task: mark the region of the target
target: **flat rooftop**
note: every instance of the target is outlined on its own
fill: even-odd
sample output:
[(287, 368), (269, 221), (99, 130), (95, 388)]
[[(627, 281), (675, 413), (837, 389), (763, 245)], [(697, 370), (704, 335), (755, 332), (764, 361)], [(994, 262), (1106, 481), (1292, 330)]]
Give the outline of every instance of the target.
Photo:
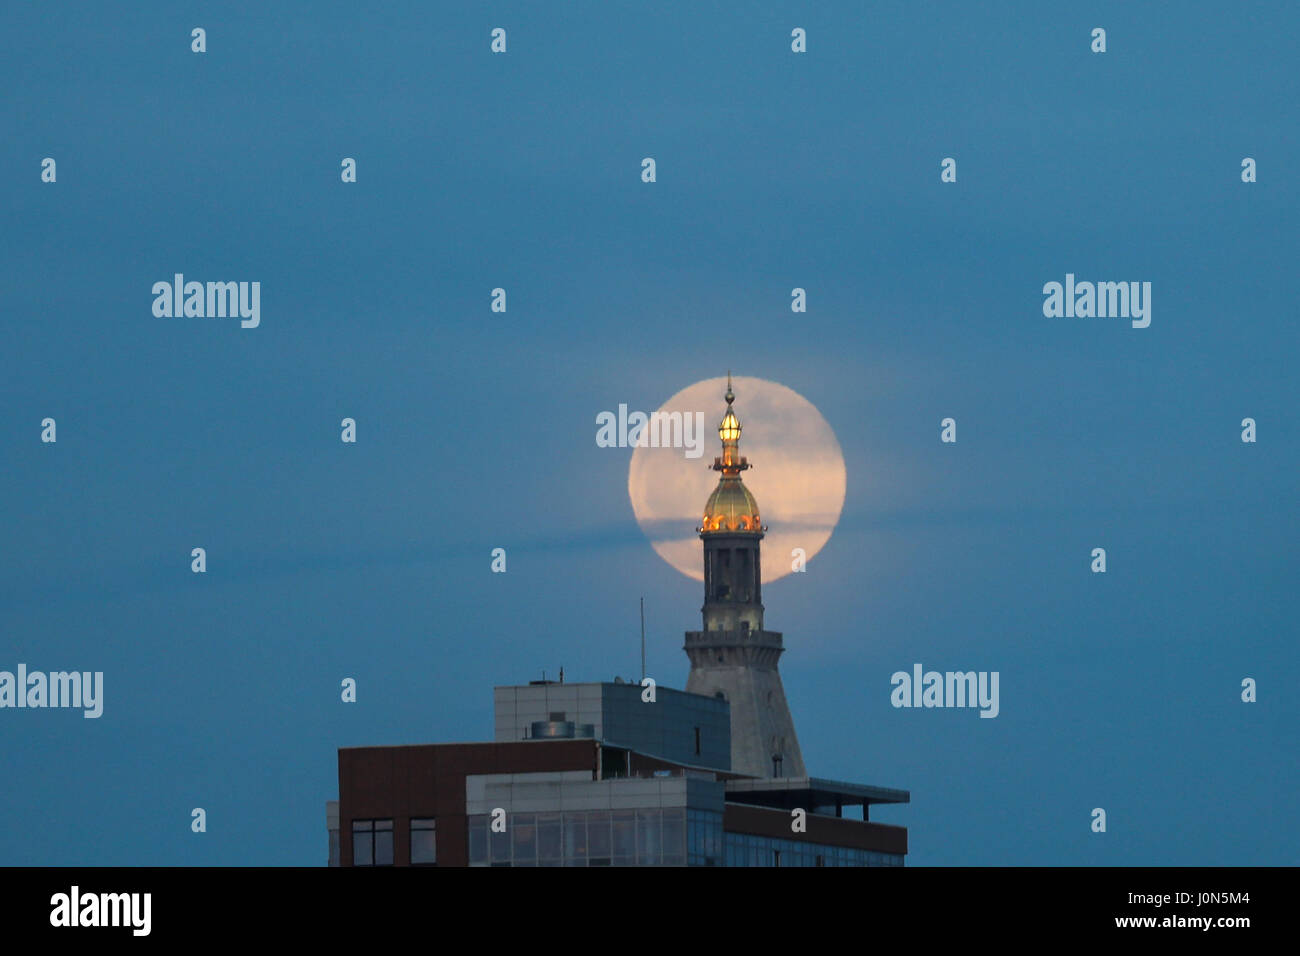
[(795, 778), (738, 778), (725, 781), (727, 797), (758, 805), (786, 807), (805, 806), (866, 806), (874, 804), (910, 803), (909, 791), (810, 777)]

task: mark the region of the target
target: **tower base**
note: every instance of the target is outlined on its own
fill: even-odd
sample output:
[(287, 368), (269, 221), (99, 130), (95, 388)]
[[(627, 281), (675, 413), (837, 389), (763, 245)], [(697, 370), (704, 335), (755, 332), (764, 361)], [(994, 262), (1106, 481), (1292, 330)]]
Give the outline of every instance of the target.
[(692, 664), (685, 691), (711, 697), (721, 695), (730, 705), (731, 735), (731, 768), (733, 772), (764, 778), (807, 776), (777, 664), (783, 649), (781, 633), (761, 630), (686, 632), (684, 648)]

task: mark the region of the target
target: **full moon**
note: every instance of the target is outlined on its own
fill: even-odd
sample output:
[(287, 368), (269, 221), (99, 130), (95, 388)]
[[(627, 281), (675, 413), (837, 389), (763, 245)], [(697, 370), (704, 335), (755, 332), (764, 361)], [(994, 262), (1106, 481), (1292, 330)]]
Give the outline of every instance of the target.
[[(773, 582), (792, 572), (796, 547), (811, 561), (830, 538), (842, 511), (846, 489), (846, 470), (840, 446), (829, 424), (811, 402), (784, 385), (756, 378), (733, 377), (734, 409), (742, 427), (738, 450), (752, 466), (741, 477), (757, 501), (761, 520), (768, 530), (763, 541), (762, 582)], [(637, 521), (658, 554), (671, 566), (691, 578), (703, 581), (701, 542), (697, 534), (706, 502), (721, 476), (709, 468), (722, 450), (717, 428), (725, 412), (726, 377), (698, 381), (673, 395), (657, 410), (662, 413), (679, 412), (694, 422), (698, 411), (704, 414), (703, 454), (689, 459), (682, 448), (635, 447), (629, 469), (628, 490)]]

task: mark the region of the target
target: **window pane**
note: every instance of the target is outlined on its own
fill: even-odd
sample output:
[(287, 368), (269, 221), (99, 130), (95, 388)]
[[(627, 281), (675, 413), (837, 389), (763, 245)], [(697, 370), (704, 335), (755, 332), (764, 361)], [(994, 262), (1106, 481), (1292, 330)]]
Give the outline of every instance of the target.
[(535, 814), (521, 814), (514, 815), (510, 822), (510, 828), (513, 832), (513, 858), (516, 866), (529, 865), (535, 864), (537, 859), (537, 841), (535, 819)]
[(382, 831), (377, 831), (374, 836), (375, 840), (375, 866), (388, 866), (393, 865), (393, 834), (391, 829)]
[(606, 811), (594, 811), (588, 814), (587, 820), (589, 848), (589, 856), (593, 863), (598, 858), (608, 859), (611, 855), (611, 830), (610, 813)]
[(667, 809), (662, 812), (662, 836), (664, 855), (682, 855), (686, 852), (685, 843), (685, 826), (684, 811), (680, 809)]
[(431, 864), (436, 863), (436, 839), (435, 830), (431, 828), (412, 828), (410, 836), (410, 861), (412, 865)]
[(392, 819), (374, 820), (374, 828), (377, 830), (393, 830), (393, 823)]
[(508, 829), (502, 833), (490, 829), (489, 840), (491, 859), (492, 863), (509, 863), (511, 857), (510, 850), (510, 834)]
[(613, 834), (613, 857), (616, 865), (630, 865), (635, 862), (636, 850), (635, 817), (635, 811), (625, 810), (611, 813)]
[(373, 835), (368, 828), (359, 828), (354, 822), (353, 833), (353, 858), (355, 866), (373, 866)]
[(488, 861), (487, 850), (487, 817), (482, 815), (468, 817), (469, 853), (470, 863), (484, 863)]
[(660, 810), (636, 810), (637, 826), (637, 850), (638, 866), (654, 866), (660, 864), (662, 853), (662, 827)]
[(587, 826), (586, 815), (582, 813), (566, 813), (563, 820), (564, 834), (564, 858), (570, 865), (585, 865), (587, 857)]
[(561, 818), (559, 814), (539, 814), (537, 834), (538, 844), (538, 859), (544, 861), (553, 861), (561, 859)]

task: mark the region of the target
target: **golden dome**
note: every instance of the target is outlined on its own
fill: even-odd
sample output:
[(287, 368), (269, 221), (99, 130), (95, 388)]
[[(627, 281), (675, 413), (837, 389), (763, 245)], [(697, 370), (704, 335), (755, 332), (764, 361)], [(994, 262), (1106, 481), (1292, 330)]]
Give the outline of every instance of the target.
[(710, 496), (705, 507), (701, 532), (759, 531), (762, 527), (757, 503), (752, 494), (739, 478), (724, 477)]
[(728, 373), (728, 385), (726, 394), (727, 410), (719, 426), (718, 432), (723, 444), (723, 455), (715, 459), (712, 469), (721, 472), (722, 478), (706, 504), (701, 525), (697, 530), (702, 533), (719, 532), (759, 532), (763, 530), (756, 500), (740, 479), (740, 473), (750, 467), (746, 458), (738, 455), (738, 444), (742, 427), (732, 407), (735, 396), (732, 390), (730, 373)]

